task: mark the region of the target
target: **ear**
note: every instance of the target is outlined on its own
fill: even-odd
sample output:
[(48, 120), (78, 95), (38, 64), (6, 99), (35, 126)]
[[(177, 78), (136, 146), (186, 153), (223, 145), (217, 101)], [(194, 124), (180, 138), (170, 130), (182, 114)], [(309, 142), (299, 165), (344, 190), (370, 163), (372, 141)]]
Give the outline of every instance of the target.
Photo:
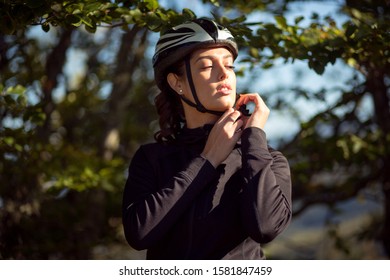
[(182, 88), (181, 83), (178, 76), (177, 75), (173, 73), (169, 73), (167, 76), (167, 81), (171, 88), (177, 92), (179, 95)]

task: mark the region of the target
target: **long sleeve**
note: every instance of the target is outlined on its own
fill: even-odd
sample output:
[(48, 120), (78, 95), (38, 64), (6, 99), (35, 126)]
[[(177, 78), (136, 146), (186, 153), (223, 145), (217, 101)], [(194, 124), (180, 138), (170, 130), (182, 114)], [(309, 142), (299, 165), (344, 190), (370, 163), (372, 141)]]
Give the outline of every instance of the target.
[(281, 153), (268, 148), (264, 131), (256, 128), (248, 128), (243, 131), (242, 140), (242, 170), (246, 184), (243, 188), (241, 204), (243, 223), (252, 239), (260, 243), (266, 243), (272, 240), (285, 229), (290, 222), (292, 214), (291, 189), (291, 179), (289, 166), (287, 160)]
[(177, 172), (160, 187), (160, 183), (171, 176), (157, 168), (156, 155), (149, 151), (141, 147), (135, 154), (129, 168), (129, 173), (125, 188), (123, 202), (123, 222), (126, 239), (132, 247), (139, 250), (149, 248), (161, 239), (179, 219), (184, 212), (188, 210), (195, 198), (199, 193), (215, 176), (216, 172), (213, 166), (206, 160), (201, 157), (196, 157), (190, 161), (188, 165)]

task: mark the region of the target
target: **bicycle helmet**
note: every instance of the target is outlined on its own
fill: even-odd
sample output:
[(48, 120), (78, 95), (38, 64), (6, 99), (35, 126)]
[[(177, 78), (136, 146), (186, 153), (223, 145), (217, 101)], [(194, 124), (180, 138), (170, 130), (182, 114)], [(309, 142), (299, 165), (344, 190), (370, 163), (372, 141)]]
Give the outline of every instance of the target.
[(206, 112), (221, 115), (223, 112), (208, 110), (199, 102), (193, 82), (189, 60), (189, 54), (196, 49), (208, 47), (226, 47), (232, 54), (234, 59), (237, 59), (238, 51), (237, 45), (233, 36), (228, 29), (209, 19), (204, 18), (200, 18), (179, 25), (172, 28), (162, 34), (157, 43), (153, 60), (154, 73), (157, 86), (162, 90), (162, 84), (166, 78), (168, 68), (179, 61), (184, 59), (186, 67), (186, 73), (195, 103), (180, 95), (182, 99), (189, 105), (196, 108), (199, 112)]

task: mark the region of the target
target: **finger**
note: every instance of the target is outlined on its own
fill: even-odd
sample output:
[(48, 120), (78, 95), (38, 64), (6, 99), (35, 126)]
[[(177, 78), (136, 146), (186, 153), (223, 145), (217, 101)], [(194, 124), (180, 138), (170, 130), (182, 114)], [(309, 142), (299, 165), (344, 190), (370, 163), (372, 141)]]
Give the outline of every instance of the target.
[(233, 129), (236, 131), (243, 127), (244, 123), (242, 119), (240, 117), (233, 125)]
[(229, 118), (231, 122), (232, 120), (233, 125), (234, 124), (238, 121), (239, 121), (241, 116), (241, 112), (237, 110), (235, 110), (230, 114)]
[(221, 120), (221, 123), (229, 123), (229, 122), (233, 124), (240, 118), (241, 114), (238, 110), (232, 109), (231, 111), (229, 108), (229, 112), (225, 115), (222, 116), (220, 120)]
[(236, 139), (237, 141), (240, 136), (241, 138), (241, 134), (244, 128), (244, 123), (240, 118), (234, 125), (233, 130), (234, 128), (234, 137), (239, 137)]
[(225, 111), (223, 115), (219, 118), (218, 123), (220, 123), (226, 120), (229, 116), (234, 110), (233, 108), (229, 108), (229, 109)]
[(257, 104), (260, 96), (258, 93), (248, 93), (244, 94), (241, 94), (239, 99), (237, 100), (236, 104), (236, 108), (239, 108), (240, 106), (249, 102), (252, 101), (256, 104)]

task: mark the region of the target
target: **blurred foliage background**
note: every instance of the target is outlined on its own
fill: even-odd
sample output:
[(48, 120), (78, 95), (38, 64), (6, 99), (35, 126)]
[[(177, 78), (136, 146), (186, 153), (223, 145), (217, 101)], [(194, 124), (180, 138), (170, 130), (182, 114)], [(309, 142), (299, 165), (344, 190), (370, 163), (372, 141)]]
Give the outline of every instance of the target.
[[(174, 2), (152, 0), (136, 1), (124, 0), (106, 1), (102, 0), (62, 1), (7, 0), (0, 2), (0, 259), (122, 259), (143, 258), (143, 253), (132, 250), (124, 240), (121, 222), (121, 203), (127, 168), (133, 153), (139, 144), (150, 141), (157, 128), (153, 99), (157, 91), (154, 84), (151, 58), (157, 34), (166, 28), (197, 16), (194, 10), (178, 8)], [(389, 258), (390, 254), (390, 71), (390, 0), (324, 1), (335, 5), (345, 21), (337, 23), (333, 15), (321, 16), (317, 13), (288, 20), (289, 10), (293, 4), (305, 5), (313, 1), (252, 1), (204, 0), (197, 3), (212, 17), (226, 26), (237, 36), (241, 51), (237, 75), (255, 80), (257, 71), (270, 71), (277, 63), (288, 64), (303, 62), (314, 74), (323, 75), (328, 65), (340, 63), (353, 74), (344, 86), (333, 90), (331, 99), (329, 89), (309, 90), (298, 85), (261, 92), (272, 111), (293, 116), (300, 125), (291, 137), (282, 139), (275, 145), (289, 158), (293, 176), (294, 219), (298, 219), (320, 204), (336, 217), (340, 211), (339, 204), (354, 199), (375, 201), (382, 209), (371, 214), (366, 222), (342, 231), (340, 222), (325, 218), (325, 230), (321, 237), (325, 247), (333, 249), (324, 254), (315, 253), (319, 240), (307, 244), (308, 233), (299, 241), (287, 237), (282, 244), (266, 247), (270, 258), (315, 258), (330, 259)], [(300, 115), (302, 110), (292, 101), (297, 99), (322, 105), (320, 111), (306, 119)], [(254, 91), (249, 82), (243, 90)], [(261, 15), (272, 19), (266, 22)]]

